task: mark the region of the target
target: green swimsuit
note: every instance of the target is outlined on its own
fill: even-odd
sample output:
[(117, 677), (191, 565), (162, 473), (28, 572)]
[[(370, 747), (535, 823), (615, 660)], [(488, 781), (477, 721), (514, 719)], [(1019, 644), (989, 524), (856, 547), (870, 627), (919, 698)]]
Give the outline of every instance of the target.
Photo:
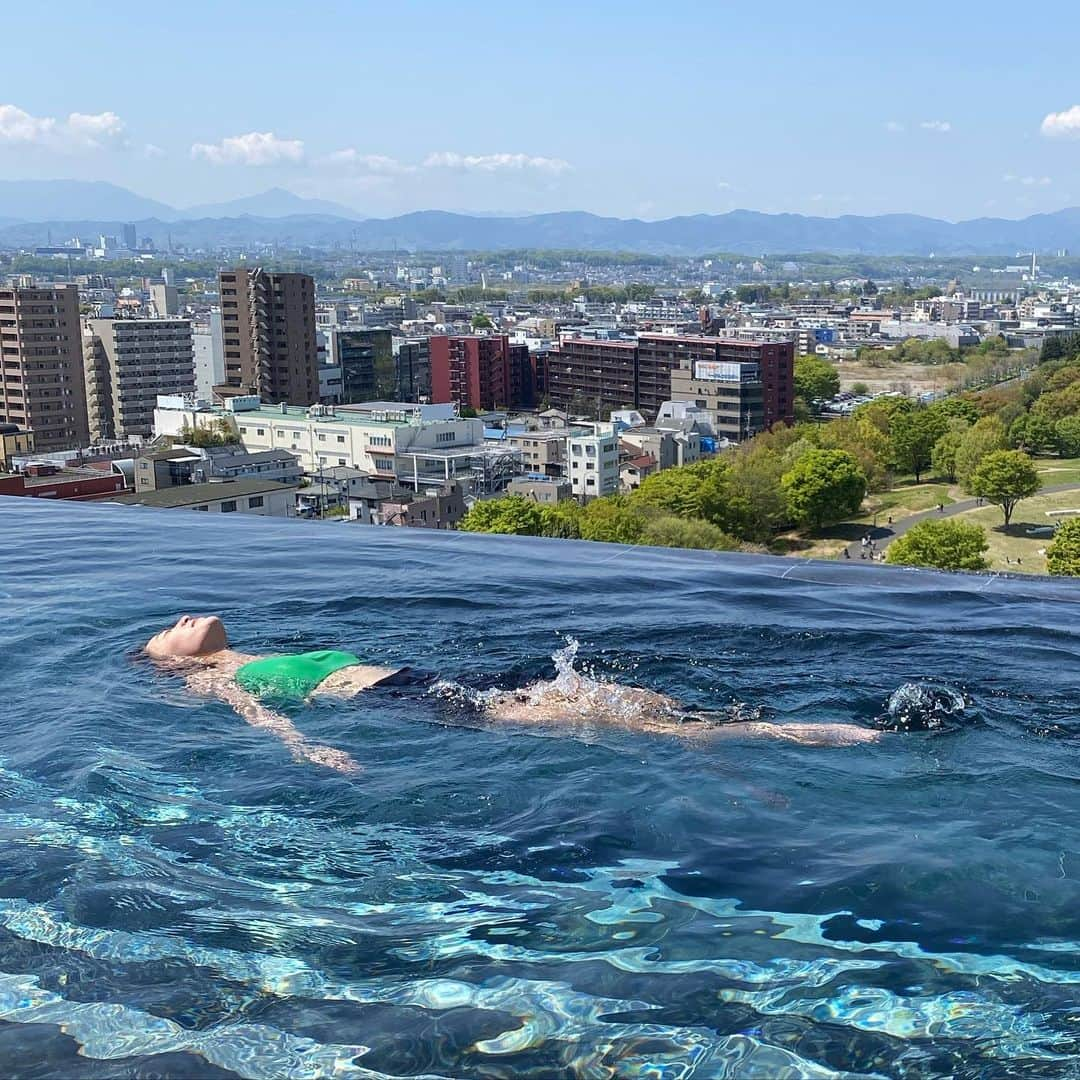
[(349, 652), (330, 650), (322, 650), (303, 653), (277, 655), (249, 662), (238, 668), (235, 674), (236, 685), (255, 696), (271, 696), (295, 698), (306, 698), (328, 677), (338, 671), (361, 663), (360, 658)]

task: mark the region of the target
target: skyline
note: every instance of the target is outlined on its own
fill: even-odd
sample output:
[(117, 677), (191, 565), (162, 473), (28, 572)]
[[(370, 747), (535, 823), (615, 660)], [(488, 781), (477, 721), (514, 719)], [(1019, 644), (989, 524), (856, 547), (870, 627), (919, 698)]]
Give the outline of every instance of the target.
[[(916, 2), (901, 13), (845, 12), (842, 24), (788, 3), (775, 4), (768, 26), (737, 8), (686, 2), (666, 17), (633, 4), (617, 14), (554, 3), (539, 11), (506, 11), (493, 21), (478, 4), (464, 4), (448, 26), (444, 9), (423, 1), (394, 9), (323, 3), (301, 17), (279, 1), (220, 9), (199, 0), (176, 13), (152, 9), (140, 14), (140, 48), (126, 50), (114, 31), (75, 7), (52, 28), (51, 70), (93, 75), (42, 81), (40, 65), (29, 50), (12, 50), (0, 104), (0, 173), (4, 178), (104, 180), (181, 208), (243, 197), (274, 187), (342, 204), (369, 218), (426, 209), (505, 214), (574, 210), (645, 220), (742, 209), (824, 216), (912, 213), (953, 221), (988, 216), (1014, 219), (1080, 204), (1080, 90), (1069, 83), (1071, 29), (1080, 30), (1080, 13), (1061, 4), (1040, 11), (1058, 33), (1040, 37), (1038, 51), (1017, 47), (1001, 65), (986, 64), (1016, 13), (999, 2), (983, 6), (977, 25), (942, 25), (940, 9)], [(36, 32), (35, 17), (23, 8), (5, 17), (11, 34)], [(698, 64), (690, 47), (704, 39)]]

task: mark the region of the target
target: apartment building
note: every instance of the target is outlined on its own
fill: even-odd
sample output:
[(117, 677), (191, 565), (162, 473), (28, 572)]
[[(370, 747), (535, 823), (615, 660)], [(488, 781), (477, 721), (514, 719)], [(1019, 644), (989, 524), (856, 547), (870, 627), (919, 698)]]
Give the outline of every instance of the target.
[(605, 340), (586, 338), (567, 338), (547, 356), (547, 397), (551, 404), (576, 414), (599, 416), (624, 408), (637, 408), (637, 343), (631, 340)]
[(313, 278), (304, 274), (271, 272), (256, 268), (224, 271), (219, 274), (225, 371), (225, 382), (214, 389), (222, 396), (256, 395), (265, 402), (307, 406), (319, 400), (319, 383)]
[(331, 364), (341, 371), (340, 403), (346, 404), (376, 400), (396, 400), (399, 388), (395, 369), (392, 331), (387, 328), (331, 328), (326, 330)]
[(0, 287), (0, 421), (33, 431), (36, 450), (46, 451), (86, 446), (89, 439), (78, 293), (75, 285)]
[(555, 431), (528, 431), (521, 433), (509, 434), (506, 439), (507, 444), (521, 451), (523, 468), (529, 473), (557, 477), (562, 476), (567, 456), (567, 433)]
[(195, 371), (195, 393), (201, 399), (208, 401), (212, 400), (214, 387), (223, 384), (225, 380), (224, 354), (221, 311), (215, 308), (209, 314), (206, 322), (193, 324), (192, 331)]
[(511, 345), (508, 335), (466, 335), (456, 336), (438, 335), (431, 338), (429, 344), (432, 398), (435, 403), (452, 402), (459, 407), (483, 411), (533, 403), (535, 385), (527, 345)]
[(84, 356), (89, 434), (92, 442), (145, 438), (153, 433), (153, 417), (158, 394), (192, 394), (195, 389), (195, 368), (191, 322), (183, 319), (135, 319), (109, 318), (87, 320), (84, 336)]
[(755, 363), (761, 376), (762, 426), (793, 421), (793, 383), (794, 345), (792, 340), (742, 341), (710, 336), (641, 333), (635, 341), (568, 338), (550, 356), (547, 376), (549, 401), (572, 412), (596, 415), (623, 409), (637, 409), (650, 421), (655, 419), (664, 401), (683, 396), (672, 389), (675, 372), (696, 370), (696, 364)]
[(620, 479), (619, 470), (619, 439), (612, 424), (598, 424), (576, 427), (570, 430), (568, 441), (569, 473), (572, 494), (580, 498), (589, 498), (613, 494), (618, 491)]

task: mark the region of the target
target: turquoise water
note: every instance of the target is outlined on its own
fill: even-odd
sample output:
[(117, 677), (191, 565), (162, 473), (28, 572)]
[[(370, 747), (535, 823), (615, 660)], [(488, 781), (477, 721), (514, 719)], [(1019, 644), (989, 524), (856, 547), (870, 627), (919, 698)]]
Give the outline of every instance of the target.
[[(0, 747), (0, 1054), (8, 1075), (84, 1077), (1068, 1077), (1080, 1075), (1080, 670), (1080, 587), (1076, 583), (933, 575), (891, 569), (554, 542), (0, 500), (4, 732)], [(349, 703), (295, 708), (292, 719), (310, 737), (347, 750), (365, 766), (355, 778), (292, 761), (280, 743), (132, 656), (131, 649), (181, 612), (219, 612), (245, 652), (338, 646), (380, 663), (411, 663), (465, 688), (512, 686), (555, 673), (551, 655), (576, 640), (578, 669), (676, 694), (691, 706), (773, 719), (872, 725), (882, 718), (943, 719), (938, 730), (888, 734), (874, 746), (814, 748), (742, 738), (695, 741), (607, 729), (498, 729), (422, 687), (375, 690)]]

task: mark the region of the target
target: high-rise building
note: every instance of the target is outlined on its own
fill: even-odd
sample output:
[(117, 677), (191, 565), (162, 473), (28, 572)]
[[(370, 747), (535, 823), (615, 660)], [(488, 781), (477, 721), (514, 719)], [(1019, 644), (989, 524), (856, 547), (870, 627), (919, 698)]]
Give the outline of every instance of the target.
[(195, 394), (199, 399), (209, 402), (213, 400), (213, 388), (224, 382), (225, 376), (222, 322), (221, 311), (215, 309), (210, 312), (208, 323), (193, 326), (192, 332), (195, 372)]
[(376, 400), (400, 400), (395, 369), (392, 331), (387, 328), (335, 328), (326, 330), (329, 339), (331, 364), (341, 370), (341, 403), (352, 403)]
[(124, 248), (130, 251), (135, 251), (137, 248), (137, 232), (135, 224), (128, 224), (122, 225), (122, 240)]
[(396, 351), (395, 364), (398, 382), (398, 400), (409, 402), (430, 401), (432, 396), (430, 342), (427, 337), (395, 340), (394, 347)]
[(313, 279), (306, 274), (277, 273), (260, 269), (237, 269), (219, 273), (225, 359), (225, 382), (214, 389), (220, 395), (257, 394), (263, 401), (307, 406), (318, 401), (319, 387)]
[(507, 335), (463, 336), (434, 336), (430, 339), (431, 385), (433, 402), (450, 402), (479, 411), (510, 407), (533, 402), (535, 395), (534, 375), (526, 345), (511, 346)]
[(89, 427), (92, 442), (152, 436), (155, 404), (158, 394), (178, 395), (191, 394), (196, 390), (191, 322), (180, 319), (138, 319), (108, 318), (88, 320), (84, 344)]
[(178, 315), (180, 312), (178, 291), (176, 286), (165, 283), (155, 283), (150, 286), (151, 298), (156, 316), (160, 318)]
[(86, 446), (89, 440), (78, 293), (74, 285), (39, 287), (0, 287), (0, 423), (12, 423), (33, 431), (36, 451), (49, 451)]

